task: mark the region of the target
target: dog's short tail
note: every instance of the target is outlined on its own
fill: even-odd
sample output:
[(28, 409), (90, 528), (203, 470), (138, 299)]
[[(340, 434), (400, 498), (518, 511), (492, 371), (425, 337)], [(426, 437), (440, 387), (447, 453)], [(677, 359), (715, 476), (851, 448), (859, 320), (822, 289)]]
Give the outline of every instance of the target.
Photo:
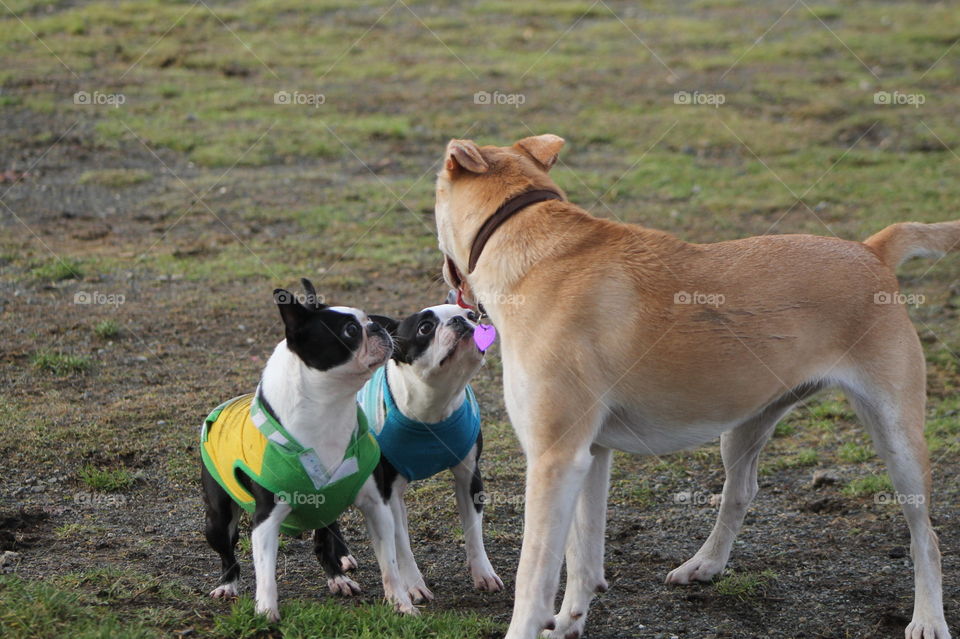
[(953, 251), (960, 250), (960, 221), (927, 224), (911, 222), (894, 224), (869, 237), (864, 243), (873, 250), (888, 267), (895, 269), (906, 260), (916, 256), (937, 257)]

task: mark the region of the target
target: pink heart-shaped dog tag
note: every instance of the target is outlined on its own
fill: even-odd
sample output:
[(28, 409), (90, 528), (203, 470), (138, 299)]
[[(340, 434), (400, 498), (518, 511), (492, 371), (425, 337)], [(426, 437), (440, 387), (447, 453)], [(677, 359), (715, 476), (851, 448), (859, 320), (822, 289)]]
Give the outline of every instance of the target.
[(482, 352), (484, 352), (492, 345), (496, 338), (496, 330), (494, 326), (490, 325), (476, 325), (473, 336), (475, 342), (478, 348)]

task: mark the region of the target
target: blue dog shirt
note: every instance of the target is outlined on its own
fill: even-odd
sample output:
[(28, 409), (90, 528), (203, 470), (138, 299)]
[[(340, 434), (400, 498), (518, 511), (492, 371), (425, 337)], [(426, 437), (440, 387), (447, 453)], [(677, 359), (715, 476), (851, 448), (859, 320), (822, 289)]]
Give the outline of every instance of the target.
[(461, 406), (446, 419), (438, 423), (428, 424), (410, 419), (399, 410), (389, 389), (385, 366), (378, 369), (358, 394), (358, 400), (366, 415), (383, 455), (401, 475), (410, 481), (428, 478), (445, 469), (455, 466), (465, 459), (478, 438), (480, 430), (480, 415), (479, 406), (472, 388), (468, 385), (465, 392), (466, 396)]

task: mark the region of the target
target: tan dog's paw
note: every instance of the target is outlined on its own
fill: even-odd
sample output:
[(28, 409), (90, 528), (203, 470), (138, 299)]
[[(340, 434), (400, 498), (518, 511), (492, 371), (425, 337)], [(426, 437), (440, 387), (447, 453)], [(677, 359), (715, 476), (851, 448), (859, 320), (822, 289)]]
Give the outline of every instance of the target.
[(948, 628), (943, 618), (931, 620), (916, 619), (916, 616), (905, 629), (905, 639), (950, 639), (951, 636)]
[(695, 556), (669, 573), (666, 578), (665, 583), (675, 585), (687, 585), (695, 581), (706, 582), (710, 581), (724, 569), (726, 562), (722, 562), (716, 559)]

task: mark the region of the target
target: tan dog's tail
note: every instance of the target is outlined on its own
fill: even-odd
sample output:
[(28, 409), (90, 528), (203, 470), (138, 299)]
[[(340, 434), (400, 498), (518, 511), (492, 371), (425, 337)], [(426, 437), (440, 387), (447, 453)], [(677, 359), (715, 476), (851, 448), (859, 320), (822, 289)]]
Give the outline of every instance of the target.
[(907, 259), (918, 256), (937, 257), (949, 252), (960, 250), (960, 221), (927, 224), (911, 222), (893, 224), (868, 238), (864, 243), (873, 250), (884, 263), (892, 269), (896, 268)]

